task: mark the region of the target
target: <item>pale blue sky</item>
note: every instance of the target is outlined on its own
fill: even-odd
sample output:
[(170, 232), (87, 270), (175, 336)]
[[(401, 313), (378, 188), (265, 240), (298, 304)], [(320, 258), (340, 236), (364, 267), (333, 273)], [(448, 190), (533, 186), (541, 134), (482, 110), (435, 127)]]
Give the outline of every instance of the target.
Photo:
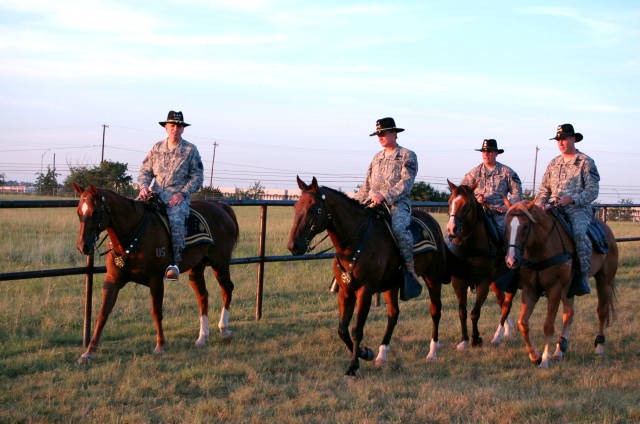
[(106, 123), (105, 159), (127, 163), (135, 180), (141, 162), (152, 145), (166, 135), (158, 124), (171, 109), (182, 110), (190, 126), (183, 137), (198, 146), (205, 166), (205, 185), (210, 184), (213, 142), (217, 142), (213, 186), (247, 188), (257, 181), (269, 188), (294, 188), (296, 173), (306, 180), (316, 174), (321, 184), (349, 191), (362, 181), (371, 158), (380, 149), (376, 137), (369, 137), (378, 118), (392, 116), (406, 131), (399, 135), (399, 143), (417, 152), (419, 163), (418, 179), (445, 191), (447, 177), (458, 183), (466, 171), (481, 162), (480, 147), (484, 138), (495, 138), (506, 152), (497, 159), (515, 169), (528, 189), (533, 183), (535, 148), (539, 147), (536, 185), (557, 149), (552, 137), (558, 124), (569, 122), (586, 137), (577, 147), (594, 158), (602, 176), (600, 201), (616, 203), (620, 197), (640, 202), (638, 127), (640, 119), (640, 4), (635, 1), (468, 1), (450, 2), (292, 1), (269, 0), (99, 1), (0, 0), (0, 171), (9, 180), (34, 181), (41, 168), (54, 163), (64, 179), (68, 166), (99, 164), (102, 147), (102, 125)]

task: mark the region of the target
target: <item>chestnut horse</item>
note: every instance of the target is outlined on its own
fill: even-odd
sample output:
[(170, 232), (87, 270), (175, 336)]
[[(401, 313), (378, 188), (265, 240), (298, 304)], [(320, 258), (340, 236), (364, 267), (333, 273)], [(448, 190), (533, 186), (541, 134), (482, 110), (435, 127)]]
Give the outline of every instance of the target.
[[(346, 372), (347, 376), (355, 376), (359, 366), (359, 359), (373, 360), (375, 354), (370, 348), (362, 346), (363, 330), (372, 302), (372, 294), (383, 292), (387, 306), (387, 326), (376, 359), (376, 366), (386, 364), (391, 337), (399, 317), (398, 295), (400, 285), (404, 281), (401, 266), (403, 262), (398, 248), (382, 218), (376, 218), (376, 209), (366, 208), (343, 193), (320, 185), (314, 176), (310, 185), (305, 184), (298, 176), (297, 181), (302, 193), (295, 205), (295, 215), (288, 246), (293, 255), (301, 255), (311, 250), (310, 243), (314, 236), (326, 230), (336, 250), (333, 266), (335, 277), (339, 284), (338, 300), (340, 316), (338, 334), (351, 353), (351, 361)], [(422, 221), (429, 229), (435, 241), (434, 249), (415, 255), (415, 270), (426, 282), (430, 298), (430, 312), (433, 324), (428, 360), (434, 360), (437, 356), (439, 322), (441, 317), (441, 285), (449, 281), (446, 272), (446, 253), (441, 229), (436, 220), (425, 212), (414, 210), (412, 215)], [(355, 310), (355, 320), (349, 336), (349, 326)]]
[[(574, 273), (579, 272), (579, 267), (574, 260), (574, 243), (556, 217), (549, 212), (542, 210), (532, 203), (521, 202), (511, 205), (507, 213), (506, 226), (509, 244), (506, 259), (507, 265), (511, 268), (520, 268), (520, 282), (522, 286), (522, 308), (518, 324), (531, 360), (546, 369), (549, 365), (549, 360), (561, 360), (568, 344), (569, 331), (573, 318), (574, 297), (570, 298), (566, 297), (569, 286)], [(615, 303), (616, 299), (615, 280), (618, 264), (618, 248), (611, 229), (601, 221), (609, 247), (607, 254), (602, 254), (593, 250), (591, 258), (591, 276), (595, 276), (598, 300), (597, 312), (599, 320), (599, 329), (594, 343), (596, 355), (602, 355), (604, 351), (604, 328), (609, 325), (615, 314)], [(537, 302), (544, 293), (547, 297), (547, 311), (544, 326), (545, 344), (542, 356), (531, 342), (530, 337), (529, 319)], [(558, 340), (555, 353), (551, 356), (551, 339), (555, 331), (554, 324), (561, 300), (563, 304), (563, 322), (562, 333)]]
[(478, 182), (471, 186), (463, 185), (457, 186), (447, 179), (451, 192), (449, 203), (449, 220), (447, 224), (447, 233), (449, 237), (447, 265), (450, 270), (452, 282), (458, 301), (458, 307), (462, 336), (462, 340), (457, 346), (458, 351), (468, 347), (469, 337), (467, 326), (467, 300), (468, 288), (475, 288), (475, 302), (471, 312), (472, 332), (472, 346), (477, 347), (484, 345), (478, 326), (482, 307), (488, 295), (490, 287), (494, 292), (501, 309), (500, 322), (492, 340), (493, 345), (499, 345), (504, 337), (510, 337), (513, 325), (509, 317), (514, 293), (504, 293), (495, 286), (494, 281), (507, 271), (504, 259), (504, 246), (491, 238), (485, 219), (483, 208), (474, 195)]
[[(78, 363), (88, 363), (94, 359), (104, 327), (117, 299), (120, 290), (130, 281), (149, 287), (152, 301), (152, 316), (158, 333), (154, 353), (163, 354), (166, 340), (162, 329), (164, 285), (163, 278), (170, 259), (171, 238), (158, 213), (150, 210), (145, 203), (128, 199), (106, 189), (99, 189), (91, 185), (86, 190), (74, 183), (74, 188), (80, 196), (77, 212), (80, 224), (76, 247), (83, 255), (93, 254), (100, 233), (106, 230), (110, 240), (111, 248), (106, 256), (106, 272), (102, 292), (102, 302), (94, 333), (87, 349), (79, 358)], [(235, 214), (231, 207), (224, 203), (205, 201), (193, 201), (191, 207), (204, 217), (212, 235), (213, 243), (202, 243), (186, 248), (183, 254), (183, 261), (179, 264), (180, 270), (189, 270), (189, 281), (198, 301), (200, 312), (200, 331), (195, 346), (204, 346), (209, 335), (208, 308), (208, 292), (205, 284), (204, 271), (206, 266), (210, 265), (221, 289), (223, 306), (218, 326), (223, 340), (230, 341), (232, 336), (229, 326), (229, 311), (234, 286), (230, 277), (229, 268), (231, 257), (239, 235), (239, 228)]]

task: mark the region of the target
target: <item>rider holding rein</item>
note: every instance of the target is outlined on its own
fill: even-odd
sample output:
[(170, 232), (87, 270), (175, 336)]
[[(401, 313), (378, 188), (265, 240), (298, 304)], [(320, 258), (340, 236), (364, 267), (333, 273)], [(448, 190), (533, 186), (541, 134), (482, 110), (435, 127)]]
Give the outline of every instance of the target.
[(180, 274), (178, 266), (182, 259), (181, 254), (184, 248), (186, 231), (185, 222), (189, 214), (190, 196), (202, 187), (203, 179), (203, 165), (197, 147), (182, 138), (184, 128), (190, 125), (184, 121), (182, 112), (169, 111), (167, 120), (158, 123), (166, 129), (167, 138), (156, 143), (143, 162), (139, 173), (138, 182), (141, 187), (138, 198), (145, 201), (150, 198), (152, 192), (156, 192), (165, 205), (170, 223), (173, 253), (170, 264), (165, 273), (165, 279), (173, 281), (178, 280)]
[(588, 282), (591, 264), (592, 244), (587, 234), (587, 228), (594, 215), (593, 208), (590, 204), (598, 198), (600, 177), (597, 168), (593, 159), (575, 148), (575, 143), (580, 142), (583, 138), (582, 134), (574, 132), (572, 124), (563, 124), (558, 126), (556, 136), (549, 140), (556, 140), (561, 154), (553, 159), (548, 166), (545, 173), (536, 198), (536, 205), (543, 209), (550, 202), (554, 202), (558, 205), (563, 207), (572, 228), (576, 251), (580, 264), (580, 275), (573, 278), (566, 297), (580, 296), (591, 292)]
[(380, 205), (384, 202), (388, 205), (391, 215), (392, 229), (405, 264), (404, 277), (404, 283), (400, 291), (400, 299), (405, 301), (420, 295), (422, 288), (414, 269), (413, 248), (413, 238), (409, 228), (411, 213), (410, 195), (418, 169), (417, 155), (412, 151), (397, 144), (397, 134), (405, 129), (397, 128), (393, 118), (388, 117), (380, 119), (376, 122), (376, 131), (369, 136), (377, 136), (383, 150), (375, 155), (368, 169), (366, 179), (354, 197), (362, 204)]

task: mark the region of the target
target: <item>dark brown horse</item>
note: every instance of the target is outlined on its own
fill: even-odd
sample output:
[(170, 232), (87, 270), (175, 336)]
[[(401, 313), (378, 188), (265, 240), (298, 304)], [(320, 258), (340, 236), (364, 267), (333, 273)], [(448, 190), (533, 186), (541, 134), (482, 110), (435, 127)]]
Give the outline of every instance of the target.
[[(387, 362), (390, 341), (399, 316), (398, 298), (399, 288), (403, 280), (401, 255), (383, 220), (375, 217), (377, 213), (374, 209), (366, 208), (344, 194), (326, 187), (319, 187), (315, 176), (309, 186), (298, 177), (297, 181), (302, 193), (295, 205), (295, 215), (288, 246), (293, 255), (301, 255), (310, 250), (309, 244), (314, 236), (326, 230), (336, 249), (336, 254), (333, 265), (335, 278), (339, 283), (338, 299), (340, 315), (338, 334), (351, 353), (351, 361), (345, 375), (354, 376), (359, 367), (359, 359), (373, 360), (375, 354), (370, 348), (361, 346), (363, 330), (372, 303), (372, 295), (383, 292), (386, 301), (388, 320), (375, 363), (381, 365)], [(430, 308), (433, 325), (428, 361), (437, 358), (438, 328), (441, 315), (441, 285), (447, 282), (444, 241), (440, 227), (435, 219), (425, 212), (413, 210), (413, 216), (421, 220), (429, 229), (435, 239), (435, 248), (415, 256), (415, 271), (426, 280), (431, 303)], [(355, 312), (356, 317), (349, 336), (349, 325)]]
[[(518, 324), (526, 345), (531, 361), (546, 369), (549, 365), (549, 359), (561, 360), (568, 344), (569, 331), (573, 318), (574, 297), (570, 298), (565, 297), (574, 273), (580, 271), (574, 268), (574, 243), (556, 217), (531, 203), (519, 202), (509, 207), (506, 219), (506, 226), (509, 245), (506, 258), (507, 265), (512, 268), (520, 268), (520, 282), (522, 286), (522, 308)], [(597, 253), (594, 249), (591, 258), (591, 275), (595, 276), (598, 300), (597, 312), (599, 320), (599, 329), (594, 343), (596, 355), (602, 355), (604, 351), (604, 329), (614, 317), (616, 296), (615, 279), (618, 263), (618, 248), (613, 234), (608, 226), (602, 222), (609, 248), (606, 254)], [(547, 311), (544, 325), (545, 345), (542, 355), (531, 342), (530, 337), (529, 319), (537, 302), (543, 294), (547, 296)], [(551, 339), (555, 331), (554, 324), (561, 300), (563, 304), (563, 324), (562, 333), (557, 343), (555, 354), (551, 355)]]
[[(104, 327), (117, 299), (120, 290), (130, 281), (149, 287), (152, 300), (152, 314), (157, 332), (157, 338), (154, 353), (164, 354), (165, 337), (162, 329), (164, 284), (163, 277), (170, 258), (171, 239), (158, 213), (149, 211), (145, 203), (128, 199), (108, 190), (98, 189), (91, 185), (86, 190), (74, 183), (74, 188), (80, 196), (77, 212), (80, 224), (77, 242), (78, 251), (86, 255), (91, 254), (100, 233), (106, 230), (110, 240), (110, 250), (106, 257), (106, 271), (102, 292), (102, 302), (94, 333), (87, 350), (83, 353), (78, 362), (87, 364), (94, 358)], [(183, 261), (179, 264), (180, 270), (189, 270), (189, 282), (196, 295), (200, 310), (200, 333), (195, 346), (204, 346), (209, 335), (208, 308), (208, 292), (205, 285), (204, 270), (207, 265), (211, 266), (221, 288), (223, 304), (219, 325), (222, 338), (230, 342), (232, 335), (229, 326), (229, 311), (234, 286), (230, 277), (229, 268), (232, 252), (238, 239), (239, 229), (235, 214), (229, 205), (217, 202), (193, 201), (191, 206), (203, 217), (211, 232), (213, 243), (202, 243), (186, 248), (183, 254)]]
[(493, 345), (500, 345), (503, 336), (509, 337), (513, 328), (509, 315), (514, 294), (501, 292), (494, 284), (495, 280), (508, 270), (504, 262), (504, 246), (490, 236), (490, 231), (485, 220), (483, 208), (474, 195), (477, 183), (471, 186), (463, 185), (456, 186), (448, 180), (451, 193), (449, 200), (449, 220), (447, 224), (447, 232), (450, 239), (447, 245), (449, 252), (447, 263), (451, 273), (452, 285), (456, 293), (462, 336), (462, 340), (457, 346), (458, 351), (468, 347), (469, 337), (467, 326), (467, 296), (469, 288), (475, 288), (475, 302), (471, 311), (472, 333), (472, 346), (477, 347), (484, 345), (478, 326), (482, 307), (488, 295), (490, 288), (494, 291), (501, 310), (500, 322), (492, 340)]

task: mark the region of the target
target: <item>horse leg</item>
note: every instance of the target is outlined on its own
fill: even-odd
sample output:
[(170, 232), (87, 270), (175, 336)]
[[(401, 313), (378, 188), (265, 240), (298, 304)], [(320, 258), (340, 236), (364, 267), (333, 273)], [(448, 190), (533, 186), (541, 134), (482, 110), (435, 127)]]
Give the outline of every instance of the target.
[(163, 315), (163, 307), (164, 285), (163, 281), (161, 279), (156, 281), (150, 281), (150, 292), (152, 300), (152, 316), (156, 327), (157, 335), (156, 346), (154, 350), (154, 354), (165, 354), (164, 346), (166, 341), (163, 331), (162, 323)]
[(229, 266), (230, 265), (226, 264), (223, 266), (212, 267), (212, 271), (220, 286), (222, 298), (222, 308), (219, 323), (218, 321), (218, 326), (222, 339), (227, 342), (231, 341), (233, 337), (233, 334), (229, 327), (229, 312), (233, 294), (234, 285), (230, 277)]
[(348, 376), (355, 376), (355, 372), (359, 369), (359, 358), (369, 361), (374, 359), (374, 352), (368, 347), (359, 348), (363, 338), (363, 331), (365, 323), (369, 313), (372, 299), (372, 294), (367, 291), (365, 287), (361, 287), (358, 291), (355, 314), (355, 321), (351, 329), (351, 338), (353, 343), (352, 358), (351, 362), (345, 374)]
[(472, 347), (483, 347), (483, 342), (482, 338), (479, 333), (479, 329), (478, 325), (481, 314), (481, 309), (488, 295), (489, 289), (489, 284), (486, 282), (482, 282), (476, 286), (476, 299), (473, 307), (470, 316), (472, 324)]
[(539, 367), (545, 369), (549, 367), (551, 352), (551, 346), (552, 340), (555, 330), (555, 321), (560, 304), (561, 292), (561, 288), (555, 288), (554, 290), (550, 290), (547, 294), (547, 312), (543, 328), (545, 339), (545, 345), (541, 360)]
[(513, 298), (516, 293), (506, 293), (497, 288), (493, 282), (490, 287), (494, 292), (496, 296), (496, 300), (501, 309), (501, 315), (499, 324), (493, 337), (491, 343), (497, 346), (501, 344), (503, 337), (506, 338), (511, 337), (513, 328), (513, 322), (509, 316), (512, 305)]
[(458, 305), (458, 313), (460, 322), (462, 338), (461, 342), (456, 347), (457, 350), (465, 350), (468, 346), (469, 338), (467, 326), (467, 299), (468, 287), (465, 281), (456, 277), (452, 277), (452, 285), (456, 294)]
[(575, 297), (567, 298), (563, 295), (562, 299), (563, 307), (563, 321), (562, 332), (556, 344), (556, 349), (550, 360), (555, 362), (560, 361), (564, 358), (564, 353), (567, 351), (570, 331), (574, 315), (574, 303)]
[(541, 357), (539, 352), (535, 346), (531, 344), (530, 333), (530, 328), (529, 321), (539, 297), (537, 294), (532, 293), (530, 288), (523, 288), (521, 302), (521, 313), (518, 322), (518, 326), (523, 337), (530, 360), (535, 364), (540, 364)]
[(199, 337), (195, 342), (195, 347), (201, 347), (205, 345), (210, 333), (209, 329), (208, 312), (208, 305), (209, 295), (206, 286), (204, 275), (204, 264), (198, 264), (189, 271), (189, 281), (198, 302), (200, 313), (199, 321), (200, 321)]
[(78, 364), (86, 364), (91, 362), (95, 357), (95, 353), (98, 348), (102, 332), (119, 294), (120, 288), (116, 283), (109, 283), (105, 282), (103, 285), (102, 294), (102, 304), (97, 319), (94, 333), (87, 349), (78, 360)]
[(349, 334), (349, 325), (354, 313), (356, 297), (354, 293), (350, 290), (344, 289), (342, 287), (339, 289), (338, 296), (339, 312), (340, 316), (338, 328), (338, 334), (340, 338), (345, 344), (350, 352), (353, 352), (353, 343)]
[(375, 360), (375, 366), (381, 366), (386, 364), (388, 359), (387, 357), (389, 350), (390, 341), (395, 327), (398, 321), (399, 313), (397, 288), (384, 293), (385, 300), (387, 305), (387, 316), (388, 318), (387, 325), (379, 350), (378, 354)]
[(439, 347), (439, 323), (441, 318), (442, 310), (441, 292), (442, 285), (438, 283), (434, 283), (432, 279), (425, 278), (425, 279), (429, 293), (430, 305), (430, 313), (432, 320), (432, 334), (429, 352), (427, 356), (427, 361), (435, 361), (437, 358), (437, 350)]

